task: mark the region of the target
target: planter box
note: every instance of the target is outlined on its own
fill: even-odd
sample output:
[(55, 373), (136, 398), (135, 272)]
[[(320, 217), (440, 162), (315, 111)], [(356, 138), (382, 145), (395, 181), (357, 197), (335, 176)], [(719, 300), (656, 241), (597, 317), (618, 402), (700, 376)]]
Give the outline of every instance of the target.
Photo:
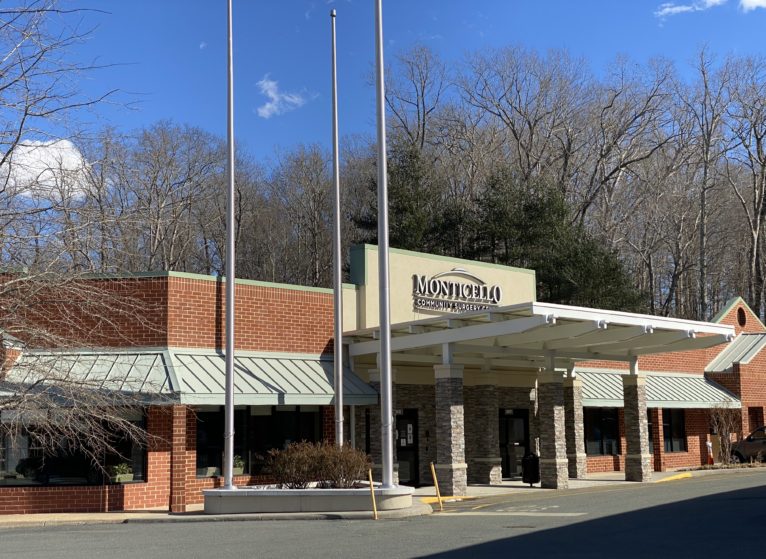
[(220, 476), (220, 471), (218, 467), (207, 467), (205, 468), (197, 468), (196, 477), (213, 477)]
[(110, 480), (115, 483), (133, 482), (134, 478), (134, 473), (128, 474), (118, 474), (110, 477)]
[(233, 467), (232, 470), (232, 475), (236, 476), (239, 475), (243, 475), (244, 473), (244, 467)]
[[(262, 489), (246, 487), (234, 490), (218, 489), (204, 490), (204, 513), (210, 514), (308, 512), (372, 511), (371, 497), (369, 488), (346, 489)], [(402, 509), (412, 507), (413, 488), (399, 486), (390, 489), (376, 488), (375, 492), (377, 508), (381, 511)]]

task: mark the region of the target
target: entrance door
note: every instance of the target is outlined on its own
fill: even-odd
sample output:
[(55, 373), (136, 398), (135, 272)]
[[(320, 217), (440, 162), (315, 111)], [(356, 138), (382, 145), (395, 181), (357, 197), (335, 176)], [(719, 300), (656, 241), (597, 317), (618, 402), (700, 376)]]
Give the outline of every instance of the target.
[(500, 454), (502, 461), (502, 474), (503, 478), (521, 477), (521, 459), (529, 450), (529, 409), (499, 409), (499, 432)]
[(402, 414), (396, 416), (396, 441), (397, 457), (399, 465), (399, 480), (400, 484), (418, 486), (419, 482), (418, 441), (418, 409), (404, 409)]

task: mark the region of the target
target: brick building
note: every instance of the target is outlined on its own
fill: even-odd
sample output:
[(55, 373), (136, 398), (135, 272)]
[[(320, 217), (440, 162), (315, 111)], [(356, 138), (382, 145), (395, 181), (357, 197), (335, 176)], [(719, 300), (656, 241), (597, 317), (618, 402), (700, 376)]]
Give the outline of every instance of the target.
[[(520, 458), (527, 451), (539, 452), (544, 486), (565, 487), (569, 478), (606, 470), (626, 471), (626, 479), (647, 480), (651, 471), (705, 463), (709, 408), (720, 405), (742, 409), (742, 431), (762, 423), (766, 404), (765, 327), (740, 299), (733, 301), (711, 324), (534, 302), (536, 277), (532, 271), (395, 250), (390, 251), (396, 460), (400, 483), (428, 483), (428, 464), (433, 461), (446, 492), (461, 493), (467, 483), (496, 483), (519, 474)], [(107, 457), (106, 464), (129, 461), (134, 481), (115, 483), (77, 460), (48, 460), (45, 466), (31, 462), (36, 452), (24, 439), (0, 441), (0, 513), (123, 510), (163, 507), (177, 512), (202, 501), (202, 489), (220, 486), (223, 444), (224, 362), (222, 355), (224, 332), (223, 282), (204, 276), (169, 272), (97, 280), (150, 304), (140, 318), (123, 318), (93, 330), (99, 335), (86, 347), (63, 350), (29, 350), (17, 345), (6, 349), (10, 377), (44, 359), (85, 378), (103, 379), (103, 387), (127, 389), (148, 396), (144, 414), (136, 417), (152, 436), (146, 449), (127, 444), (119, 457)], [(334, 440), (332, 368), (332, 291), (251, 281), (236, 282), (235, 450), (242, 473), (234, 477), (236, 486), (261, 482), (264, 452), (294, 440)], [(380, 462), (377, 352), (377, 248), (362, 245), (351, 250), (351, 283), (344, 286), (344, 344), (350, 368), (344, 375), (346, 438)]]

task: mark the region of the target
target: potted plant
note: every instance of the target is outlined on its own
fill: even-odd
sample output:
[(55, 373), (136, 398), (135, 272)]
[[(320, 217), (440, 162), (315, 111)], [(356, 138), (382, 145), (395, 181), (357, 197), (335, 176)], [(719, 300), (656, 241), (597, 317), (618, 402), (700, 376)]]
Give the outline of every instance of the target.
[(234, 455), (233, 460), (233, 475), (243, 475), (244, 473), (245, 462), (243, 458), (238, 455)]
[(125, 462), (123, 462), (116, 465), (110, 467), (110, 480), (115, 483), (121, 483), (133, 481), (134, 476), (131, 465)]

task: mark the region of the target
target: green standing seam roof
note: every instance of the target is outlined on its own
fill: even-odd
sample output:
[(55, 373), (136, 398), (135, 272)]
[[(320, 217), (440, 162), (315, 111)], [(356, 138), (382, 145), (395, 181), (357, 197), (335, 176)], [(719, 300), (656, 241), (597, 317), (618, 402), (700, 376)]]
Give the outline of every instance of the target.
[[(129, 351), (31, 352), (23, 354), (10, 371), (6, 380), (10, 385), (14, 383), (29, 384), (53, 370), (56, 379), (71, 378), (81, 380), (94, 389), (115, 390), (146, 395), (157, 394), (171, 401), (194, 405), (225, 405), (225, 360), (223, 354), (210, 350), (155, 349)], [(333, 358), (296, 354), (275, 354), (238, 352), (235, 358), (234, 405), (331, 405), (334, 401), (333, 372)], [(344, 371), (344, 402), (349, 405), (377, 404), (378, 393), (346, 367)]]
[(30, 384), (40, 380), (44, 383), (46, 378), (64, 381), (68, 379), (83, 381), (86, 388), (120, 391), (142, 394), (159, 394), (166, 395), (174, 393), (167, 372), (168, 354), (163, 351), (133, 352), (93, 351), (75, 352), (33, 352), (23, 353), (10, 370), (5, 380), (9, 383)]
[[(334, 402), (333, 373), (333, 362), (331, 358), (313, 357), (284, 354), (249, 354), (242, 352), (235, 355), (234, 402), (238, 405), (328, 405)], [(181, 402), (196, 405), (222, 405), (224, 397), (225, 361), (223, 354), (190, 350), (171, 350), (175, 371), (178, 378)], [(349, 405), (377, 404), (377, 392), (346, 367), (344, 373), (344, 402)]]
[(734, 363), (748, 364), (766, 345), (766, 334), (762, 333), (742, 333), (736, 338), (715, 358), (710, 362), (706, 368), (706, 372), (732, 372)]
[[(742, 405), (738, 398), (720, 386), (701, 375), (677, 373), (646, 372), (647, 408), (666, 408), (707, 409), (715, 407), (727, 407), (738, 408)], [(604, 370), (585, 370), (577, 369), (576, 374), (583, 382), (582, 396), (584, 407), (624, 407), (622, 377), (628, 373)]]

